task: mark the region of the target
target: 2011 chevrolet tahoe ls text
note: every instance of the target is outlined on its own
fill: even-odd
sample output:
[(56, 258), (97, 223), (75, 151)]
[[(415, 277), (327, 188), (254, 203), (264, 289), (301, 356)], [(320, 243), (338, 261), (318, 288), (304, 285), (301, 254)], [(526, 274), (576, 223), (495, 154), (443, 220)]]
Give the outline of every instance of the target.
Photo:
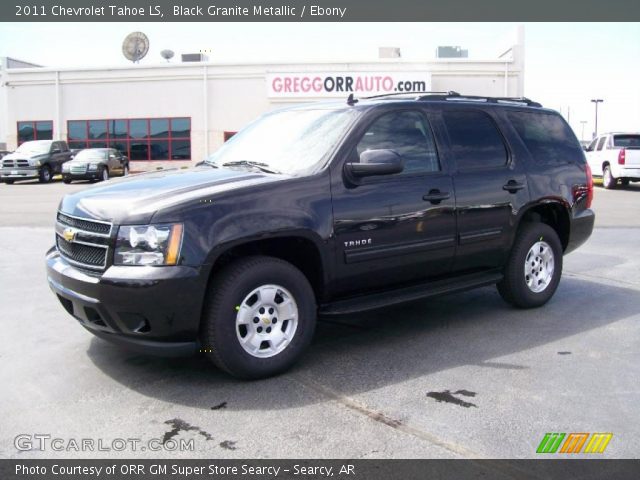
[(163, 171), (127, 177), (65, 196), (60, 203), (55, 230), (55, 245), (46, 255), (48, 281), (64, 308), (92, 333), (110, 341), (149, 352), (170, 355), (202, 353), (235, 377), (256, 378), (277, 374), (291, 366), (311, 342), (317, 315), (344, 314), (496, 283), (504, 300), (520, 308), (540, 307), (552, 297), (560, 281), (563, 256), (585, 242), (593, 230), (591, 174), (574, 133), (560, 115), (529, 100), (468, 97), (451, 92), (407, 98), (396, 97), (303, 106), (267, 113), (244, 129), (199, 166), (186, 170)]

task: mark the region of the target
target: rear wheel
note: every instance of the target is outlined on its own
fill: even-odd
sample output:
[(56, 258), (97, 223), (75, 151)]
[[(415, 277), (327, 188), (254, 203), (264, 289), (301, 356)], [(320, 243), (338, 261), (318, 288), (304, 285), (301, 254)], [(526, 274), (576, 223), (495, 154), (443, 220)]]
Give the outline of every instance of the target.
[(553, 296), (561, 278), (563, 260), (562, 255), (562, 247), (557, 234), (550, 226), (542, 223), (527, 223), (520, 228), (505, 269), (503, 280), (497, 285), (499, 293), (505, 301), (519, 308), (529, 308), (538, 307), (544, 304)]
[(14, 180), (12, 179), (6, 179), (8, 180), (4, 180), (4, 184), (5, 183), (10, 185), (14, 183)]
[(203, 316), (201, 333), (202, 351), (220, 368), (237, 377), (246, 378), (262, 378), (281, 373), (293, 365), (310, 343), (315, 329), (316, 317), (316, 306), (314, 293), (306, 277), (295, 266), (277, 258), (257, 256), (240, 260), (226, 267), (213, 282)]
[(48, 183), (52, 180), (52, 175), (51, 170), (49, 166), (45, 165), (46, 166), (41, 167), (39, 174), (39, 182), (42, 183)]
[(613, 176), (609, 165), (606, 165), (603, 170), (603, 187), (606, 189), (611, 189), (615, 188), (617, 180)]
[(122, 176), (127, 176), (129, 173), (129, 167), (130, 166), (126, 165), (123, 167), (123, 171)]

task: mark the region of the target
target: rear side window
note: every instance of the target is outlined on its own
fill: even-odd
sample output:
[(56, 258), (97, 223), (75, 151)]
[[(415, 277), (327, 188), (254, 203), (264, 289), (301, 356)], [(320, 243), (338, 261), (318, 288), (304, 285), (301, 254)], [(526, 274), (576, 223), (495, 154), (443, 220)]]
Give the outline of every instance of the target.
[(444, 111), (443, 117), (448, 133), (453, 153), (459, 170), (464, 170), (482, 168), (491, 168), (503, 166), (507, 163), (507, 151), (500, 133), (492, 120), (486, 113), (478, 111)]
[(614, 147), (623, 148), (632, 148), (640, 149), (640, 134), (625, 134), (623, 135), (614, 135)]
[(569, 161), (582, 161), (583, 152), (575, 136), (569, 126), (558, 115), (535, 112), (512, 111), (506, 114), (535, 161), (549, 163), (559, 163)]
[(602, 139), (601, 137), (598, 143), (597, 150), (597, 151), (601, 151), (603, 149), (606, 139), (606, 137), (602, 137)]

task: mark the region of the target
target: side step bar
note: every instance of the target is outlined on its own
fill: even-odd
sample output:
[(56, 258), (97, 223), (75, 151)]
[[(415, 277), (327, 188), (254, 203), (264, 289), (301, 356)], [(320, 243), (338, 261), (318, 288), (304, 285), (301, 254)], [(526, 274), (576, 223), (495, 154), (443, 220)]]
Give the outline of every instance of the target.
[(388, 291), (379, 291), (371, 294), (361, 295), (320, 305), (319, 315), (341, 315), (376, 309), (401, 303), (413, 301), (444, 294), (459, 292), (496, 283), (503, 279), (503, 273), (496, 271), (469, 274), (461, 277), (419, 284)]

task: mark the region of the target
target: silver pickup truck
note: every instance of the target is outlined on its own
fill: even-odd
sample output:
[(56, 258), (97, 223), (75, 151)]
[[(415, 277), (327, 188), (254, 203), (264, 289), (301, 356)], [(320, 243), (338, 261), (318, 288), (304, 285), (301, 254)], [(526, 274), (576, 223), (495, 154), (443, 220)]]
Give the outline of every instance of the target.
[(54, 175), (62, 172), (62, 165), (71, 159), (71, 153), (66, 142), (51, 140), (37, 140), (23, 143), (13, 152), (3, 157), (0, 172), (0, 182), (11, 184), (18, 180), (27, 180), (36, 178), (42, 183), (49, 183)]

